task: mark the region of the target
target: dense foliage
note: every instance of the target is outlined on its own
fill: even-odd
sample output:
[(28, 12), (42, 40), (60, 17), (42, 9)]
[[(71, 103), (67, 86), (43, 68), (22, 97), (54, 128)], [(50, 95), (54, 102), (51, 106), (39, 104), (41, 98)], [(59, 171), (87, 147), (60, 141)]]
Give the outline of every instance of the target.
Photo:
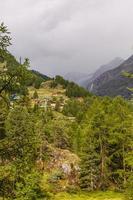
[[(106, 98), (100, 101), (96, 99), (89, 110), (86, 114), (86, 118), (82, 126), (82, 130), (85, 134), (85, 141), (83, 150), (83, 163), (81, 169), (87, 173), (93, 176), (90, 178), (85, 175), (85, 178), (82, 174), (81, 179), (82, 184), (84, 178), (91, 179), (91, 183), (91, 187), (85, 186), (84, 187), (92, 190), (94, 187), (102, 189), (108, 188), (108, 187), (113, 185), (117, 188), (121, 190), (125, 185), (129, 177), (130, 172), (132, 169), (132, 164), (131, 154), (133, 157), (132, 146), (133, 136), (132, 131), (132, 127), (131, 125), (133, 121), (132, 110), (128, 104), (123, 99), (118, 97), (112, 100)], [(86, 164), (89, 160), (89, 164), (86, 169)], [(89, 155), (90, 159), (87, 159)], [(95, 172), (98, 171), (98, 173)]]

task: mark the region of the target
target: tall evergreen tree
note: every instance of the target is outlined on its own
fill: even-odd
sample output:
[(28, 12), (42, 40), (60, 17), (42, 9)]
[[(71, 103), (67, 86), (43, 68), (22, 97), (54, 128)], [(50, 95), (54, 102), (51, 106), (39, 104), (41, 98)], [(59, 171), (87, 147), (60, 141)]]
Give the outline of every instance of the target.
[(99, 165), (100, 159), (99, 161), (99, 156), (95, 150), (94, 141), (90, 136), (87, 140), (84, 146), (81, 158), (80, 171), (80, 186), (83, 190), (92, 191), (96, 189), (97, 189), (98, 185), (99, 176), (100, 172)]

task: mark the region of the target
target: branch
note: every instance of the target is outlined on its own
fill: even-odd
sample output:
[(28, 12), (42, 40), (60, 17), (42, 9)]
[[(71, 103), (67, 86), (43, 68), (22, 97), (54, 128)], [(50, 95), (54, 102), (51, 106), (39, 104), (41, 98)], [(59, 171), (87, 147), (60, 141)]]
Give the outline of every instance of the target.
[(7, 88), (14, 77), (13, 75), (12, 78), (11, 76), (9, 80), (0, 90), (0, 94)]

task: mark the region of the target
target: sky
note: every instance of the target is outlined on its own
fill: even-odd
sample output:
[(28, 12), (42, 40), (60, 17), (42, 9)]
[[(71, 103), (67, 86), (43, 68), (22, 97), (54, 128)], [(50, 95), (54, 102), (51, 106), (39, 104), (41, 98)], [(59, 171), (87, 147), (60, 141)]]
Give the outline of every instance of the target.
[(93, 72), (101, 65), (107, 63), (116, 57), (128, 58), (133, 52), (133, 0), (0, 0), (0, 22), (4, 21), (5, 25), (7, 25), (11, 33), (12, 39), (12, 45), (9, 49), (18, 59), (21, 55), (22, 59), (29, 57), (31, 64), (31, 68), (35, 69), (45, 74), (52, 76), (59, 74), (61, 75), (66, 74), (69, 72), (82, 72), (88, 74)]

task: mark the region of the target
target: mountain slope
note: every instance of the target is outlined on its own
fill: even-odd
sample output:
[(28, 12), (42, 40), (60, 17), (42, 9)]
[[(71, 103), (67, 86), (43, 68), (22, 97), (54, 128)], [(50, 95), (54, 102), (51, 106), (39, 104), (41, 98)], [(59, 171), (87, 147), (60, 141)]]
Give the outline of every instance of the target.
[(93, 75), (94, 74), (89, 74), (85, 76), (77, 81), (77, 84), (81, 86), (82, 87), (87, 88), (88, 84), (88, 82), (92, 79)]
[(39, 78), (42, 78), (44, 81), (52, 79), (46, 75), (43, 74), (35, 70), (31, 70), (31, 72)]
[(99, 67), (94, 73), (95, 74), (91, 74), (87, 76), (84, 76), (84, 78), (80, 79), (78, 82), (79, 85), (85, 87), (85, 88), (89, 88), (90, 90), (90, 86), (96, 78), (105, 72), (109, 70), (113, 69), (117, 67), (125, 61), (121, 58), (119, 57), (117, 57), (108, 63)]
[(133, 74), (133, 55), (130, 57), (118, 67), (114, 69), (110, 70), (106, 72), (105, 72), (96, 78), (88, 87), (89, 90), (90, 88), (92, 92), (97, 95), (104, 96), (115, 96), (120, 95), (126, 98), (130, 98), (131, 97), (131, 93), (128, 89), (128, 88), (133, 87), (133, 80), (128, 78), (122, 75), (123, 71), (132, 72)]
[(104, 65), (103, 65), (97, 70), (96, 71), (93, 76), (92, 79), (93, 80), (94, 80), (99, 76), (105, 72), (109, 70), (113, 69), (117, 67), (124, 62), (124, 59), (117, 57), (108, 63)]

